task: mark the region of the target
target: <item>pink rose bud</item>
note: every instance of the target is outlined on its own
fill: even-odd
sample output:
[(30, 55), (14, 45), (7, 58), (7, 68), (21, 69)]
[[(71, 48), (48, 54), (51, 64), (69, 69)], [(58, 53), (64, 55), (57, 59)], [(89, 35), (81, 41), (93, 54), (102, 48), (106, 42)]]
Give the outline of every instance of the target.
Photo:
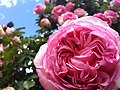
[(109, 6), (111, 9), (118, 10), (120, 9), (120, 0), (114, 0), (110, 2), (110, 6)]
[(41, 18), (40, 25), (40, 26), (50, 28), (51, 26), (51, 24), (49, 20), (50, 19), (44, 18), (42, 20)]
[(33, 10), (34, 12), (34, 14), (43, 14), (44, 12), (44, 8), (45, 10), (44, 5), (41, 4), (43, 3), (40, 3), (36, 5)]
[(78, 8), (74, 10), (74, 13), (79, 17), (87, 16), (88, 14), (84, 9)]
[(20, 37), (16, 36), (14, 36), (12, 40), (17, 43), (19, 43), (17, 44), (21, 43)]
[(105, 15), (102, 13), (96, 13), (98, 14), (94, 14), (93, 16), (99, 18), (104, 21), (110, 26), (111, 26), (112, 22), (110, 18), (109, 18)]
[(7, 27), (6, 31), (6, 35), (7, 33), (8, 35), (13, 33), (14, 31), (14, 27), (9, 28), (11, 27)]
[(74, 8), (74, 4), (71, 2), (70, 2), (65, 5), (67, 6), (65, 6), (67, 11), (72, 12)]
[(50, 0), (44, 0), (44, 4), (47, 5), (51, 4), (50, 3)]
[(111, 20), (113, 23), (117, 23), (119, 15), (118, 14), (118, 13), (112, 10), (106, 10), (104, 13), (104, 15), (111, 19)]
[(58, 22), (61, 26), (65, 21), (69, 20), (73, 20), (78, 19), (78, 16), (75, 14), (71, 12), (67, 12), (65, 13), (60, 16), (59, 15)]
[(9, 87), (9, 86), (3, 89), (4, 90), (16, 90), (12, 87)]
[(57, 5), (59, 6), (54, 7), (52, 11), (51, 12), (51, 17), (56, 23), (58, 21), (58, 17), (62, 14), (66, 12), (66, 10), (65, 6), (61, 5)]
[(3, 48), (3, 44), (0, 44), (0, 53), (2, 53), (4, 49)]
[(0, 36), (6, 35), (5, 34), (5, 33), (3, 29), (4, 28), (3, 25), (0, 25)]

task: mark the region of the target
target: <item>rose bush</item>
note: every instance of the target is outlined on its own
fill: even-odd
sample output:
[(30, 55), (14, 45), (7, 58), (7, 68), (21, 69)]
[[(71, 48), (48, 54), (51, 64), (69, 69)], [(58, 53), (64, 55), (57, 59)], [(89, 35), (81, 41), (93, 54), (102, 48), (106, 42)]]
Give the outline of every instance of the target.
[(117, 87), (116, 86), (116, 81), (118, 78), (120, 74), (119, 67), (120, 69), (120, 44), (118, 41), (120, 38), (117, 32), (111, 28), (110, 29), (109, 25), (100, 19), (96, 17), (88, 16), (71, 21), (68, 21), (63, 24), (59, 29), (50, 36), (47, 43), (43, 45), (42, 45), (35, 58), (34, 61), (39, 78), (39, 80), (41, 84), (44, 88), (46, 90), (112, 90)]

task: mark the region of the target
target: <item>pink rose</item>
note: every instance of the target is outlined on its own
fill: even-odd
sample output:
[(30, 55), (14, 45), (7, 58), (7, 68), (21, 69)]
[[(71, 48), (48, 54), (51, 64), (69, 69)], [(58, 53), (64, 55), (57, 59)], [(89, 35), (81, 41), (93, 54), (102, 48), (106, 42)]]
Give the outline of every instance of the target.
[(11, 27), (7, 27), (6, 31), (6, 35), (7, 33), (8, 35), (13, 33), (14, 31), (14, 27), (9, 28)]
[(0, 44), (0, 54), (3, 52), (4, 48), (3, 49), (3, 44)]
[(59, 30), (53, 33), (49, 38), (48, 42), (42, 46), (41, 47), (36, 56), (34, 60), (34, 63), (36, 67), (36, 70), (40, 79), (39, 80), (41, 84), (44, 88), (46, 90), (113, 90), (113, 87), (114, 89), (116, 85), (116, 81), (120, 76), (120, 42), (119, 44), (120, 38), (116, 31), (109, 27), (109, 25), (100, 19), (95, 17), (90, 16), (86, 16), (75, 20), (65, 22), (59, 29)]
[(70, 20), (74, 20), (78, 18), (79, 17), (75, 14), (71, 12), (67, 12), (58, 17), (58, 22), (61, 26), (65, 21)]
[(44, 18), (42, 20), (41, 18), (40, 25), (43, 27), (49, 27), (47, 28), (51, 27), (51, 24), (49, 20), (50, 19)]
[(111, 26), (112, 22), (110, 18), (109, 18), (105, 15), (101, 13), (98, 13), (93, 15), (95, 17), (97, 17), (104, 21), (110, 26)]
[(36, 5), (33, 10), (34, 12), (34, 14), (43, 14), (44, 12), (44, 5), (41, 4), (43, 3), (40, 3)]
[(66, 10), (65, 6), (59, 5), (55, 7), (54, 7), (52, 11), (51, 12), (51, 16), (56, 23), (58, 21), (58, 17), (62, 14), (66, 12)]
[(21, 43), (20, 37), (16, 36), (15, 35), (12, 39), (13, 41), (19, 44), (20, 43)]
[(0, 36), (6, 35), (5, 34), (5, 33), (3, 29), (4, 28), (3, 25), (0, 25)]
[(104, 13), (104, 15), (111, 19), (111, 20), (113, 23), (117, 23), (118, 19), (119, 16), (117, 12), (115, 12), (112, 10), (106, 10)]
[(65, 9), (69, 12), (72, 12), (74, 8), (74, 4), (72, 2), (68, 2), (70, 3), (67, 3), (65, 7), (67, 8)]
[(110, 2), (110, 8), (115, 10), (119, 10), (120, 8), (120, 0), (114, 0)]
[(74, 13), (79, 17), (87, 16), (88, 14), (84, 9), (78, 8), (74, 10)]
[(44, 0), (44, 4), (47, 5), (51, 4), (50, 3), (50, 0)]

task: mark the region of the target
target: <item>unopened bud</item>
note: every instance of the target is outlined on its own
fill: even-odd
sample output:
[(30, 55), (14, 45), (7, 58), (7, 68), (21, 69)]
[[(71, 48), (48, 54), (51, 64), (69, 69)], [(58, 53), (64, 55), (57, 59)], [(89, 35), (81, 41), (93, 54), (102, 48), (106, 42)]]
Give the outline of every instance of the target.
[(41, 18), (40, 25), (40, 26), (50, 28), (51, 26), (51, 24), (49, 20), (50, 19), (44, 18), (42, 20)]

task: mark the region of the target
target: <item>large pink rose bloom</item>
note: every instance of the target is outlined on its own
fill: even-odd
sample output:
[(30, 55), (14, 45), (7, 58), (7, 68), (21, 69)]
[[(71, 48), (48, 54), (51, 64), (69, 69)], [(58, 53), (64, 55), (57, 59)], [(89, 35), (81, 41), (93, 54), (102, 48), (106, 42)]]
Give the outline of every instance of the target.
[(78, 16), (75, 14), (71, 12), (67, 12), (58, 17), (58, 22), (61, 26), (65, 21), (69, 20), (73, 20), (78, 19)]
[(61, 5), (57, 5), (59, 6), (54, 7), (52, 11), (51, 12), (51, 16), (55, 22), (58, 22), (58, 17), (62, 14), (66, 12), (66, 10), (65, 6)]
[(65, 22), (59, 29), (59, 30), (53, 33), (49, 38), (48, 42), (42, 46), (41, 47), (36, 56), (34, 61), (41, 85), (43, 86), (45, 90), (112, 90), (114, 89), (116, 85), (116, 81), (120, 76), (119, 70), (120, 68), (120, 63), (119, 65), (120, 59), (120, 44), (119, 42), (120, 38), (117, 32), (110, 28), (107, 23), (98, 18), (90, 16), (86, 16), (88, 17), (84, 17), (74, 20)]
[(112, 22), (110, 18), (109, 18), (105, 15), (102, 13), (97, 13), (92, 16), (97, 17), (104, 21), (110, 26), (111, 26)]
[(119, 15), (118, 14), (118, 13), (112, 10), (106, 10), (104, 13), (104, 15), (111, 19), (111, 20), (113, 23), (117, 23)]

